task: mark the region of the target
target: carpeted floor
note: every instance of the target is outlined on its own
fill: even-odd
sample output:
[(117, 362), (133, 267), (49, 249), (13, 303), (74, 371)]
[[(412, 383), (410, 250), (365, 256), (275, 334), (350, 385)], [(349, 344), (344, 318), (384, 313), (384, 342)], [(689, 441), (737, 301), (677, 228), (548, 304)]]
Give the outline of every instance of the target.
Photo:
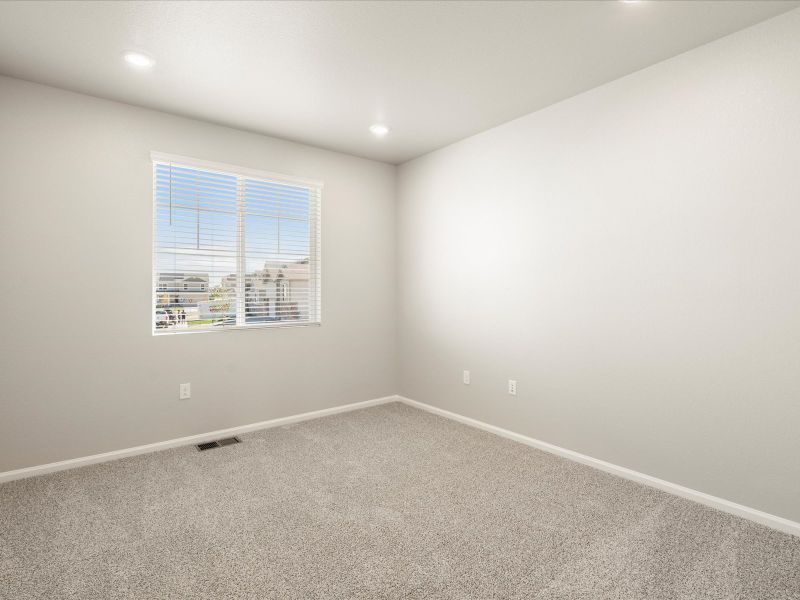
[(245, 435), (242, 444), (202, 452), (186, 447), (0, 485), (0, 599), (318, 599), (440, 598), (613, 599), (800, 599), (800, 540), (666, 494), (403, 405), (396, 403)]

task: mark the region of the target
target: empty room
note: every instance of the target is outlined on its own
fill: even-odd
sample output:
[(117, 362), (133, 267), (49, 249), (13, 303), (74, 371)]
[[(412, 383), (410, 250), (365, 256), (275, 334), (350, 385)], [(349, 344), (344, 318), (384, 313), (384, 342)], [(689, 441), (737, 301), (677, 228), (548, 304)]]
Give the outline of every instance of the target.
[(0, 367), (0, 600), (491, 600), (800, 600), (800, 0), (384, 1), (79, 1), (0, 1), (0, 277), (3, 325)]

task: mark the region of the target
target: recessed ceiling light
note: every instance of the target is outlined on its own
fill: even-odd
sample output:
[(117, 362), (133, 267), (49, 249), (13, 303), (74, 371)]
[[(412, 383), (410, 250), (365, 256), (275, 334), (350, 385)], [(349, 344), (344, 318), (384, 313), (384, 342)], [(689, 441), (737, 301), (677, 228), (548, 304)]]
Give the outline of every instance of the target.
[(130, 65), (139, 69), (146, 69), (152, 67), (154, 63), (153, 59), (144, 53), (132, 51), (128, 51), (123, 54), (124, 60)]
[(389, 129), (386, 125), (382, 124), (373, 124), (369, 129), (375, 136), (380, 137), (384, 137), (389, 133)]

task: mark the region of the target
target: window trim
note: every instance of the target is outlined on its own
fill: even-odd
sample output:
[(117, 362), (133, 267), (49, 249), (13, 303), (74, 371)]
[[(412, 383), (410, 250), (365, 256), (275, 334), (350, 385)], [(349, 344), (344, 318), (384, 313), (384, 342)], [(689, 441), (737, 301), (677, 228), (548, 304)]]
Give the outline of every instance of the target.
[[(151, 200), (152, 204), (151, 273), (151, 308), (150, 312), (151, 332), (153, 336), (167, 336), (191, 334), (214, 333), (235, 330), (270, 329), (292, 327), (319, 327), (322, 323), (322, 306), (321, 302), (322, 290), (322, 240), (321, 236), (322, 222), (322, 201), (324, 182), (317, 180), (299, 177), (225, 163), (210, 161), (155, 151), (151, 151), (150, 158), (152, 185)], [(241, 324), (230, 325), (205, 329), (165, 330), (156, 328), (157, 293), (158, 287), (156, 264), (157, 259), (156, 242), (156, 180), (154, 166), (158, 163), (164, 163), (207, 170), (224, 174), (262, 179), (281, 184), (298, 185), (317, 189), (316, 218), (311, 220), (309, 236), (311, 253), (309, 257), (316, 261), (316, 273), (317, 277), (315, 294), (316, 312), (316, 320), (303, 322), (289, 321), (277, 321), (265, 323)]]
[(324, 188), (324, 182), (317, 180), (287, 175), (230, 164), (203, 160), (194, 158), (152, 151), (150, 155), (152, 163), (158, 162), (173, 163), (183, 166), (211, 170), (230, 175), (238, 175), (266, 179), (277, 183), (298, 184), (313, 187)]

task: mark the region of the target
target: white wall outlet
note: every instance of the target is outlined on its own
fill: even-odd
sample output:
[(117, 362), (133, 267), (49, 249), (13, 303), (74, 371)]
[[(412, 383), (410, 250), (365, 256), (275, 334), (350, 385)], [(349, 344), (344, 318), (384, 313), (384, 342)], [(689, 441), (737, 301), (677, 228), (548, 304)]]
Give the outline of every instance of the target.
[(191, 399), (191, 383), (181, 383), (180, 386), (180, 400)]
[(515, 380), (508, 380), (508, 394), (513, 395), (517, 395), (517, 381)]
[(464, 370), (463, 373), (463, 382), (466, 386), (470, 384), (470, 371), (468, 370)]

